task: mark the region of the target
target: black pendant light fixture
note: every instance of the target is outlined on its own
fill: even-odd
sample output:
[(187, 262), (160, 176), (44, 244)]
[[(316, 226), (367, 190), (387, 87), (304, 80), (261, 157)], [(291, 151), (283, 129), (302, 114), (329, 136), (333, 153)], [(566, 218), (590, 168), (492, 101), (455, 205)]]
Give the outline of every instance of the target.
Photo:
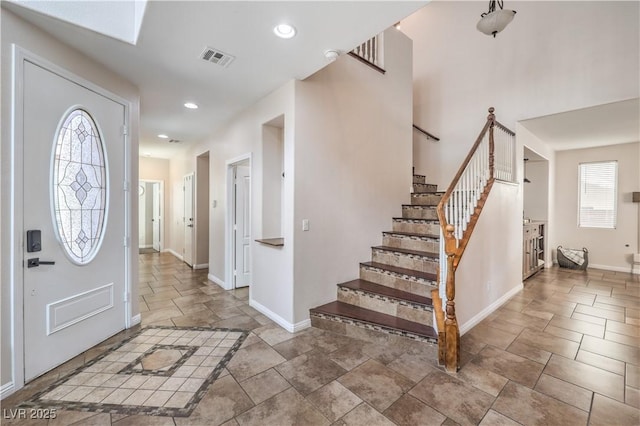
[[(503, 30), (513, 19), (516, 13), (514, 10), (503, 9), (503, 5), (504, 1), (496, 0), (489, 0), (489, 8), (488, 12), (482, 13), (481, 18), (477, 25), (477, 29), (481, 32), (487, 35), (491, 35), (495, 38), (496, 34)], [(496, 10), (496, 3), (499, 8), (500, 9)]]

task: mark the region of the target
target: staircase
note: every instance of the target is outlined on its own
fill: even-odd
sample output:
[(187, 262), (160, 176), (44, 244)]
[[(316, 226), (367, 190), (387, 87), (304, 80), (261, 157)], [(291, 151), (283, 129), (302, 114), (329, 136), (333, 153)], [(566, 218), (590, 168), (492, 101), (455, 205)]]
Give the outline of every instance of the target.
[(376, 341), (387, 339), (391, 336), (398, 336), (424, 342), (437, 342), (437, 334), (433, 327), (433, 308), (430, 291), (436, 288), (439, 249), (440, 227), (436, 211), (436, 207), (442, 197), (435, 185), (425, 184), (425, 176), (414, 175), (411, 205), (402, 205), (402, 217), (393, 218), (392, 230), (383, 232), (382, 245), (373, 247), (371, 261), (360, 264), (359, 278), (337, 285), (338, 300), (309, 310), (313, 327)]

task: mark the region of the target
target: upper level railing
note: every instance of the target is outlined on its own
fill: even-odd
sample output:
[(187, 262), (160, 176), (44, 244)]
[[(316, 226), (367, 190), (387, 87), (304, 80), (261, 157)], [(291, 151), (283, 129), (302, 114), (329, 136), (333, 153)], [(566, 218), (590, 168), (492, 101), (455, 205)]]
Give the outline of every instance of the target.
[(440, 237), (440, 260), (438, 282), (438, 289), (432, 293), (439, 335), (439, 361), (449, 371), (455, 372), (459, 368), (460, 346), (460, 336), (455, 311), (455, 273), (495, 179), (515, 182), (515, 134), (495, 120), (494, 108), (489, 108), (489, 115), (486, 123), (477, 139), (438, 205), (437, 212), (441, 227)]
[(371, 38), (359, 45), (348, 54), (380, 72), (384, 74), (385, 72), (384, 67), (383, 32)]

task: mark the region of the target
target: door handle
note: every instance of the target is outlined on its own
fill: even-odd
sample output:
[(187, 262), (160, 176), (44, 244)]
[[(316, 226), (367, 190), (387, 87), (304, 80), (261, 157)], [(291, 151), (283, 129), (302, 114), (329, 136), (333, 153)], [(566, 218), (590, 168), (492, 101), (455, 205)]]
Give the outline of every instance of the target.
[(191, 224), (187, 225), (187, 227), (189, 227), (193, 228), (195, 226)]
[(28, 268), (39, 267), (37, 266), (44, 265), (54, 265), (56, 261), (42, 261), (38, 258), (31, 258), (27, 260), (27, 264)]

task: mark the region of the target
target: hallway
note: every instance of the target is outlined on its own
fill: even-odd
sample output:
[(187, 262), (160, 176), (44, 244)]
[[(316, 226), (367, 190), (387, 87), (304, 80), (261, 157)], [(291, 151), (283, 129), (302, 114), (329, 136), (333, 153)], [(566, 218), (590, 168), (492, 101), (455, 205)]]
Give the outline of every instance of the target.
[[(56, 420), (9, 420), (5, 411), (1, 424), (98, 425), (186, 425), (264, 425), (313, 424), (362, 425), (403, 424), (558, 424), (631, 425), (639, 423), (640, 391), (640, 280), (638, 276), (595, 270), (585, 273), (556, 269), (544, 270), (525, 282), (525, 289), (462, 337), (463, 367), (457, 375), (449, 375), (436, 365), (436, 347), (407, 341), (402, 347), (370, 343), (312, 328), (291, 335), (248, 305), (248, 288), (228, 292), (207, 281), (206, 270), (193, 271), (170, 254), (140, 255), (140, 301), (143, 328), (150, 326), (235, 328), (252, 331), (189, 417), (140, 416), (132, 406), (131, 415), (57, 410)], [(137, 326), (106, 341), (43, 376), (2, 402), (3, 411), (15, 407), (71, 372), (97, 358), (142, 328)]]

